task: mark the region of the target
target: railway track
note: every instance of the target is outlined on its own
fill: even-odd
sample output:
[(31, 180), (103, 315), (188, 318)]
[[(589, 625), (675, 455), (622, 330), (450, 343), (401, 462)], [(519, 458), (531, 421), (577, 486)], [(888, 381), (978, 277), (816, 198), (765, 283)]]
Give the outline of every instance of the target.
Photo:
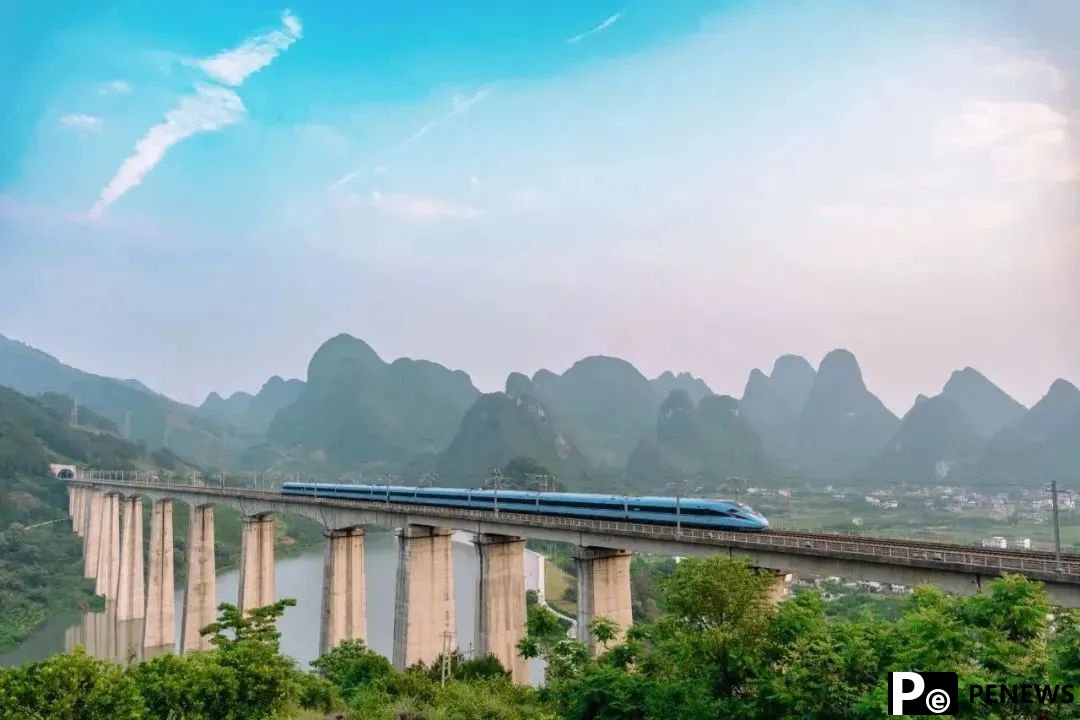
[[(806, 531), (767, 529), (761, 533), (812, 541), (819, 540), (862, 542), (870, 542), (881, 545), (942, 552), (968, 552), (1005, 557), (1051, 560), (1056, 558), (1055, 553), (1049, 551), (1008, 549), (949, 543), (932, 542), (895, 538), (884, 538), (879, 536), (841, 533), (818, 533)], [(1080, 554), (1062, 552), (1061, 557), (1062, 561), (1080, 561)]]

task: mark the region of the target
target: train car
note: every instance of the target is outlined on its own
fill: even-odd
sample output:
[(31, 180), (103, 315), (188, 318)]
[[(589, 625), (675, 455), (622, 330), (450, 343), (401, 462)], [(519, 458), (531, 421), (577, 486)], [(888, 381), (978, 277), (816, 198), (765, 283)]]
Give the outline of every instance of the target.
[(736, 501), (692, 498), (638, 497), (593, 494), (521, 491), (515, 490), (472, 490), (464, 489), (290, 482), (283, 485), (282, 494), (291, 495), (387, 502), (397, 504), (487, 510), (569, 517), (731, 530), (758, 531), (768, 528), (767, 519), (744, 504)]

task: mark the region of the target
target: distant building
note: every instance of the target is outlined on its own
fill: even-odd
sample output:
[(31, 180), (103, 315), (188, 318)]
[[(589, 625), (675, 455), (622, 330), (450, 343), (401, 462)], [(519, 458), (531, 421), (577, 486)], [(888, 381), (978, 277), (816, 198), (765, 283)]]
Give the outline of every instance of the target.
[(996, 537), (986, 538), (981, 541), (981, 546), (989, 548), (1007, 549), (1007, 541), (1005, 537), (995, 536)]

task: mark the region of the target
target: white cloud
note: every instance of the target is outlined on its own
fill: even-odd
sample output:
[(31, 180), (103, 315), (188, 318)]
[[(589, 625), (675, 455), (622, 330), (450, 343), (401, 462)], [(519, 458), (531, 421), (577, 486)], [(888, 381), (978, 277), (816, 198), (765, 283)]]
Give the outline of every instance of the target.
[(201, 132), (215, 131), (237, 122), (243, 117), (245, 109), (241, 98), (231, 90), (215, 86), (197, 85), (196, 94), (183, 98), (178, 106), (166, 113), (164, 122), (152, 127), (136, 145), (134, 154), (125, 160), (115, 175), (102, 191), (98, 200), (90, 211), (90, 217), (100, 217), (105, 210), (126, 192), (142, 183), (146, 176), (161, 160), (169, 148), (187, 138)]
[(73, 130), (81, 134), (100, 131), (103, 124), (102, 118), (85, 114), (70, 114), (60, 118), (61, 125), (68, 129)]
[(590, 36), (603, 31), (611, 26), (620, 19), (623, 11), (619, 11), (609, 17), (593, 28), (587, 31), (571, 37), (566, 40), (566, 43), (575, 44)]
[(473, 187), (477, 187), (481, 185), (480, 179), (476, 175), (470, 176), (469, 184)]
[[(177, 107), (167, 113), (163, 122), (151, 128), (136, 144), (135, 153), (125, 160), (89, 212), (90, 217), (99, 218), (105, 210), (130, 189), (139, 185), (173, 145), (197, 133), (216, 131), (240, 121), (246, 111), (240, 96), (231, 90), (217, 86), (197, 84), (195, 94), (183, 98)], [(222, 52), (212, 58), (191, 62), (210, 76), (228, 85), (238, 86), (250, 75), (271, 63), (275, 57), (301, 37), (301, 23), (287, 9), (282, 15), (283, 29), (250, 38), (234, 50)]]
[(283, 28), (250, 38), (233, 50), (224, 51), (212, 57), (188, 62), (202, 70), (217, 81), (233, 86), (239, 86), (247, 77), (268, 65), (281, 53), (302, 37), (302, 28), (300, 20), (286, 10), (282, 15)]
[(1052, 92), (1058, 92), (1065, 88), (1066, 80), (1065, 74), (1057, 67), (1037, 57), (1010, 58), (990, 66), (989, 71), (992, 76), (1021, 83), (1025, 88), (1033, 88), (1046, 89)]
[(123, 94), (131, 93), (132, 88), (131, 84), (122, 80), (114, 80), (101, 85), (98, 89), (98, 93), (102, 95)]
[(993, 165), (997, 179), (1003, 182), (1070, 182), (1080, 179), (1080, 172), (1075, 155), (1070, 149), (1071, 123), (1066, 115), (1044, 103), (1008, 101), (979, 101), (968, 103), (960, 113), (939, 125), (936, 136), (937, 149), (947, 152), (984, 153)]
[(370, 206), (388, 214), (419, 222), (455, 219), (475, 219), (481, 215), (480, 211), (472, 207), (437, 198), (415, 196), (406, 194), (386, 194), (376, 191), (371, 194), (369, 202)]

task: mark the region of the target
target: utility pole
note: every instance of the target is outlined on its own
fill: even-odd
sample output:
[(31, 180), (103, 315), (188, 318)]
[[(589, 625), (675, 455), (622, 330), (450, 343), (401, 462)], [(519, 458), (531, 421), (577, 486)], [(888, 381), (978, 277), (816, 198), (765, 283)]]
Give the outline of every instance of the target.
[(503, 476), (500, 468), (496, 468), (491, 471), (489, 482), (493, 485), (495, 494), (494, 495), (494, 512), (497, 516), (499, 512), (498, 501), (498, 492), (500, 488)]
[(680, 497), (682, 489), (681, 482), (676, 486), (676, 535), (681, 535), (681, 499)]
[(1056, 564), (1059, 571), (1061, 570), (1061, 552), (1060, 537), (1059, 516), (1058, 493), (1056, 480), (1051, 480), (1050, 486), (1052, 506)]
[(70, 420), (70, 425), (73, 427), (78, 427), (79, 406), (79, 402), (77, 397), (73, 399), (73, 403)]

